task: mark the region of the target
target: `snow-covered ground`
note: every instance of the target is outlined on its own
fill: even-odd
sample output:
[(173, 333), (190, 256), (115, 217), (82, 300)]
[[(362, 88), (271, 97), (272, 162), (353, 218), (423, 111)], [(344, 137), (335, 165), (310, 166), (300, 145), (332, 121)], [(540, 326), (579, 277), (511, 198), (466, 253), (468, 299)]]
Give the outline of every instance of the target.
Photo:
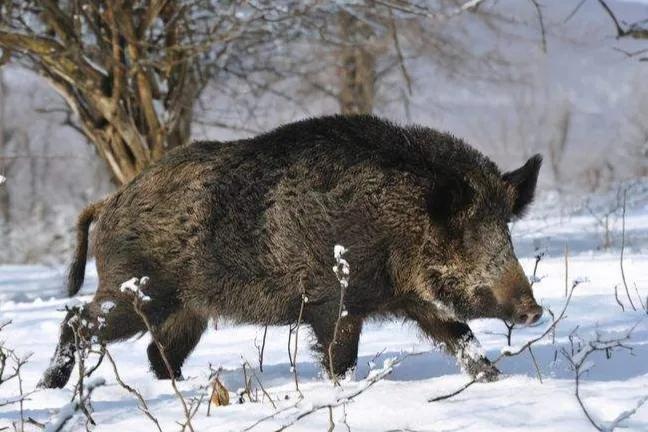
[[(412, 324), (405, 322), (372, 322), (365, 326), (361, 339), (359, 365), (354, 378), (342, 382), (343, 393), (362, 387), (371, 369), (379, 371), (385, 360), (416, 352), (399, 363), (391, 374), (347, 404), (332, 411), (337, 430), (347, 430), (342, 420), (346, 410), (346, 421), (352, 431), (521, 431), (588, 431), (593, 429), (576, 401), (574, 375), (560, 349), (569, 347), (568, 335), (578, 326), (577, 334), (586, 340), (598, 332), (624, 332), (636, 325), (628, 345), (633, 351), (621, 350), (593, 355), (594, 366), (582, 376), (581, 397), (596, 421), (604, 425), (648, 395), (648, 322), (645, 311), (631, 311), (622, 283), (619, 258), (618, 218), (612, 223), (614, 247), (607, 251), (591, 246), (601, 239), (601, 231), (593, 217), (531, 218), (513, 228), (526, 272), (531, 275), (534, 265), (533, 246), (546, 247), (549, 252), (539, 263), (534, 289), (537, 300), (557, 313), (565, 301), (565, 270), (561, 244), (581, 237), (588, 241), (574, 247), (569, 260), (569, 283), (578, 277), (590, 280), (577, 286), (565, 319), (559, 323), (554, 345), (550, 336), (536, 343), (533, 350), (543, 379), (540, 383), (529, 352), (504, 360), (498, 365), (505, 375), (496, 383), (476, 384), (451, 399), (429, 403), (427, 399), (454, 391), (469, 380), (450, 357), (433, 349)], [(295, 407), (279, 412), (267, 401), (237, 403), (236, 390), (243, 386), (242, 361), (258, 364), (257, 346), (263, 336), (263, 328), (218, 323), (218, 330), (209, 330), (183, 369), (186, 379), (178, 384), (187, 399), (200, 393), (211, 365), (223, 368), (222, 381), (230, 391), (231, 406), (212, 408), (210, 417), (206, 416), (207, 403), (201, 406), (192, 423), (196, 431), (242, 431), (262, 418), (278, 412), (276, 416), (255, 426), (251, 431), (274, 431), (315, 405), (336, 399), (332, 383), (323, 377), (317, 361), (307, 348), (311, 341), (309, 331), (301, 331), (297, 369), (304, 400)], [(62, 296), (64, 269), (33, 266), (0, 266), (0, 320), (13, 320), (0, 334), (0, 339), (19, 354), (34, 353), (23, 371), (23, 389), (31, 392), (45, 369), (55, 346), (63, 306), (70, 301)], [(141, 392), (164, 431), (179, 430), (184, 414), (169, 382), (157, 381), (148, 370), (146, 348), (150, 339), (146, 336), (110, 346), (123, 380)], [(111, 368), (105, 361), (93, 376), (106, 378), (106, 385), (96, 389), (92, 396), (93, 417), (98, 425), (93, 430), (155, 430), (154, 425), (139, 411), (136, 399), (117, 384)], [(256, 373), (279, 409), (292, 406), (298, 401), (287, 356), (287, 327), (268, 329), (263, 373)], [(624, 261), (625, 276), (635, 305), (648, 300), (648, 249), (642, 239), (648, 237), (648, 213), (644, 206), (630, 210), (626, 222), (628, 248)], [(75, 377), (64, 390), (38, 390), (24, 403), (24, 416), (45, 423), (71, 400)], [(497, 357), (506, 343), (503, 323), (493, 320), (480, 320), (470, 323), (490, 358)], [(298, 431), (322, 431), (328, 428), (330, 418), (326, 409), (302, 418), (288, 429)], [(648, 431), (648, 403), (620, 425), (624, 431)], [(519, 346), (545, 329), (550, 319), (546, 314), (540, 326), (513, 330), (512, 346)], [(0, 407), (0, 430), (21, 418), (18, 404)], [(79, 299), (90, 300), (96, 280), (93, 265), (88, 265), (88, 277)], [(0, 385), (0, 401), (18, 394), (17, 383), (13, 381)], [(67, 430), (84, 429), (84, 415), (78, 415), (66, 425)], [(615, 285), (626, 310), (622, 311), (614, 296)], [(37, 430), (30, 423), (24, 430)]]

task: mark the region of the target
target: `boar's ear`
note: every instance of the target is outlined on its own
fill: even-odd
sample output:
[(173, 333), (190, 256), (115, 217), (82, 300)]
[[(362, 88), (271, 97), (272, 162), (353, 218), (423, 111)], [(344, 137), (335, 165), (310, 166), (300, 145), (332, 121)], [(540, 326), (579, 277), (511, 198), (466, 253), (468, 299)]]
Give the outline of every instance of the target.
[(517, 217), (522, 217), (528, 206), (533, 200), (539, 172), (542, 162), (542, 157), (539, 153), (529, 159), (523, 166), (513, 171), (508, 172), (502, 175), (503, 181), (513, 187), (514, 199), (512, 213)]

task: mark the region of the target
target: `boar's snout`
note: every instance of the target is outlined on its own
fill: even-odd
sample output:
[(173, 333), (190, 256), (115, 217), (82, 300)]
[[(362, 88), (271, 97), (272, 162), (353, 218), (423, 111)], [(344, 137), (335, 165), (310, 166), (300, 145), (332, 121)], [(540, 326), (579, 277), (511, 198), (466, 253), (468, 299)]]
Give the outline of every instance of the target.
[(524, 325), (530, 325), (535, 323), (539, 320), (543, 313), (543, 309), (538, 305), (534, 303), (518, 307), (514, 316), (514, 320), (515, 324)]
[(537, 303), (533, 295), (532, 288), (521, 267), (517, 261), (512, 261), (505, 269), (498, 282), (495, 284), (493, 292), (501, 314), (499, 317), (520, 325), (529, 325), (537, 322), (543, 314), (543, 309)]

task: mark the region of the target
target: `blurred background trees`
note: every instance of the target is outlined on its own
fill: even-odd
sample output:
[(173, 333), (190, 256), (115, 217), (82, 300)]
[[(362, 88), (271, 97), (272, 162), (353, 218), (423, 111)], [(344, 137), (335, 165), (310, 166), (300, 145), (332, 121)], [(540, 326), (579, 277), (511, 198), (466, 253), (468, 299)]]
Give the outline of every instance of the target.
[(172, 148), (197, 139), (224, 140), (245, 137), (306, 116), (336, 113), (375, 113), (402, 122), (413, 122), (454, 132), (509, 169), (536, 151), (545, 154), (547, 161), (542, 187), (568, 194), (604, 189), (618, 181), (648, 175), (647, 111), (642, 50), (646, 50), (642, 17), (648, 17), (648, 5), (639, 1), (598, 0), (548, 1), (484, 0), (239, 1), (233, 0), (5, 0), (0, 6), (0, 162), (0, 174), (8, 179), (0, 188), (0, 226), (5, 248), (0, 263), (48, 259), (54, 262), (65, 260), (75, 215), (84, 204), (115, 189)]

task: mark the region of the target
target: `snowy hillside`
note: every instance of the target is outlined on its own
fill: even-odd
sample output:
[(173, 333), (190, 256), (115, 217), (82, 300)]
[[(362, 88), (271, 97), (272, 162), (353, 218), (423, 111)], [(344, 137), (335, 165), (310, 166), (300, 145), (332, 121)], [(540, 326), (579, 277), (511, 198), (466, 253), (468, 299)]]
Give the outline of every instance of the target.
[[(288, 424), (293, 431), (323, 431), (329, 427), (328, 409), (313, 410), (322, 405), (339, 404), (332, 412), (336, 430), (346, 430), (345, 421), (353, 431), (519, 431), (594, 430), (574, 397), (575, 379), (568, 358), (578, 361), (590, 341), (619, 341), (625, 347), (594, 352), (583, 365), (579, 392), (583, 402), (596, 423), (604, 428), (629, 409), (632, 415), (618, 424), (620, 430), (648, 431), (648, 404), (632, 412), (648, 396), (648, 322), (644, 308), (648, 299), (648, 259), (646, 243), (633, 243), (635, 238), (646, 238), (648, 209), (638, 204), (627, 211), (626, 224), (627, 241), (634, 245), (625, 251), (624, 270), (632, 302), (638, 310), (633, 311), (623, 285), (620, 271), (619, 248), (620, 243), (619, 218), (611, 224), (613, 244), (608, 250), (596, 250), (602, 234), (593, 216), (531, 217), (513, 229), (526, 273), (532, 275), (535, 262), (532, 239), (541, 238), (548, 252), (538, 264), (534, 289), (537, 300), (558, 316), (565, 302), (565, 267), (561, 240), (588, 239), (569, 255), (568, 285), (580, 279), (564, 317), (555, 330), (531, 346), (538, 369), (528, 351), (497, 363), (504, 376), (496, 383), (477, 383), (450, 399), (432, 402), (427, 399), (452, 393), (470, 380), (449, 357), (433, 349), (412, 324), (400, 322), (373, 322), (364, 327), (360, 344), (360, 360), (354, 377), (342, 382), (341, 389), (335, 389), (329, 379), (322, 378), (319, 364), (307, 348), (312, 340), (308, 331), (300, 332), (297, 371), (303, 401), (298, 398), (287, 354), (288, 328), (282, 327), (268, 329), (262, 371), (258, 370), (258, 351), (264, 328), (219, 323), (205, 335), (183, 370), (186, 379), (177, 384), (187, 402), (206, 394), (210, 363), (215, 368), (223, 367), (220, 378), (229, 391), (230, 406), (212, 408), (208, 417), (206, 400), (201, 404), (191, 423), (196, 431), (272, 431)], [(23, 392), (33, 391), (55, 347), (62, 308), (71, 301), (62, 297), (62, 267), (4, 266), (0, 268), (0, 318), (13, 321), (2, 330), (0, 338), (20, 356), (34, 352), (22, 370)], [(149, 336), (113, 345), (109, 348), (123, 381), (140, 392), (163, 431), (178, 430), (184, 418), (183, 409), (169, 382), (157, 381), (148, 370), (146, 352)], [(136, 398), (117, 383), (112, 367), (105, 360), (91, 379), (105, 378), (105, 384), (92, 392), (92, 416), (97, 424), (95, 431), (132, 430), (156, 430), (156, 425), (139, 410)], [(29, 394), (23, 405), (23, 418), (45, 423), (66, 417), (77, 378), (75, 374), (64, 390), (41, 390)], [(504, 324), (494, 320), (479, 320), (470, 324), (491, 360), (507, 351)], [(552, 320), (547, 313), (537, 327), (513, 330), (510, 351), (518, 349), (527, 341), (545, 332)], [(257, 377), (273, 402), (263, 395), (256, 378), (252, 379), (251, 394), (238, 403), (237, 389), (244, 387), (242, 362), (247, 362), (255, 368), (254, 376), (246, 366), (245, 374)], [(0, 405), (0, 430), (20, 420), (20, 404)], [(20, 394), (16, 380), (0, 385), (0, 403)], [(97, 279), (90, 264), (81, 300), (89, 300)], [(83, 430), (86, 419), (79, 411), (64, 425), (63, 430)], [(343, 406), (339, 400), (359, 390), (365, 389)], [(39, 430), (31, 422), (24, 430)], [(398, 363), (389, 375), (391, 361)]]

